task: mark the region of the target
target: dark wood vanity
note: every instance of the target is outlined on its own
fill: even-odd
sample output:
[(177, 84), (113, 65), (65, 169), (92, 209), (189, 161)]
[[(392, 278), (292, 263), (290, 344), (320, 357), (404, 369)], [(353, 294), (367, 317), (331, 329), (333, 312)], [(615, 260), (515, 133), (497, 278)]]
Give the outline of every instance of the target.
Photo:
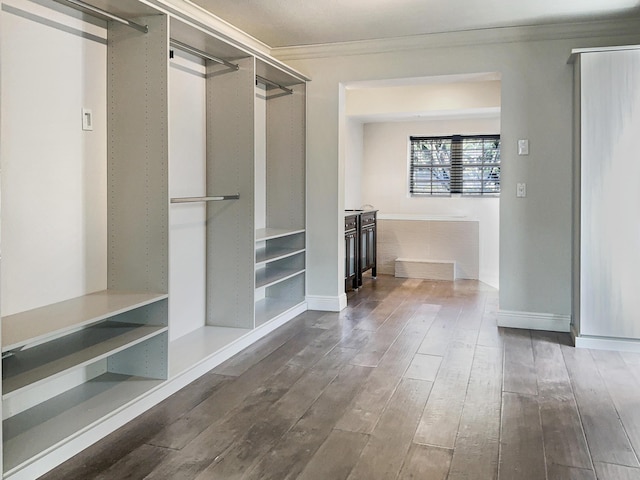
[(373, 278), (377, 276), (377, 254), (376, 250), (377, 238), (377, 210), (345, 210), (345, 290), (358, 289), (362, 284), (363, 273), (370, 270)]

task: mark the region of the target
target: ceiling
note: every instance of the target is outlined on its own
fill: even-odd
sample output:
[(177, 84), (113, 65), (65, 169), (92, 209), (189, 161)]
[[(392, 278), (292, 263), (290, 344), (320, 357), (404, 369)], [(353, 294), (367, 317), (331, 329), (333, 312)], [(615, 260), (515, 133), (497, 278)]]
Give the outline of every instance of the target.
[(482, 2), (474, 0), (197, 0), (191, 0), (202, 7), (273, 48), (280, 47), (329, 43), (409, 36), (433, 33), (478, 29), (628, 17), (640, 14), (640, 0), (486, 0)]

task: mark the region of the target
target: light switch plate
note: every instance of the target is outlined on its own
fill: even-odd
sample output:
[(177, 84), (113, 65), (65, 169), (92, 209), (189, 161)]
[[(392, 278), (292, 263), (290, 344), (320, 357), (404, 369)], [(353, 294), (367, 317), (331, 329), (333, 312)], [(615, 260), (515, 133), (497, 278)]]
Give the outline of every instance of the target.
[(521, 139), (519, 140), (518, 141), (518, 155), (528, 155), (529, 153), (529, 143), (528, 139)]
[(93, 130), (93, 126), (92, 111), (91, 109), (83, 108), (82, 111), (82, 130), (87, 131), (91, 131)]
[(516, 195), (518, 198), (522, 198), (526, 197), (526, 183), (517, 183), (517, 188)]

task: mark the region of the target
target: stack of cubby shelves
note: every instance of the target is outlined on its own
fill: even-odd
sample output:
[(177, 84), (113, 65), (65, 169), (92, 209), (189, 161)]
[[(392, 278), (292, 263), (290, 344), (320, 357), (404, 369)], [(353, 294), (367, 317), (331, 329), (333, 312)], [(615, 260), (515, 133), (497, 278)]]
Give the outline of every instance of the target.
[[(34, 479), (147, 409), (306, 309), (305, 287), (305, 77), (268, 56), (219, 35), (211, 26), (168, 7), (172, 3), (128, 0), (89, 0), (86, 6), (28, 0), (4, 0), (2, 4), (2, 252), (2, 437), (3, 478)], [(86, 107), (90, 107), (90, 128), (81, 129)], [(126, 19), (130, 23), (110, 19), (104, 12)], [(33, 81), (46, 68), (47, 80)], [(180, 82), (196, 82), (195, 91)], [(45, 64), (33, 62), (35, 51)], [(202, 91), (202, 98), (183, 98)]]
[(274, 318), (303, 301), (304, 297), (304, 274), (305, 270), (304, 251), (304, 230), (269, 229), (258, 229), (256, 239), (256, 291), (257, 289), (255, 311), (256, 325), (260, 325)]

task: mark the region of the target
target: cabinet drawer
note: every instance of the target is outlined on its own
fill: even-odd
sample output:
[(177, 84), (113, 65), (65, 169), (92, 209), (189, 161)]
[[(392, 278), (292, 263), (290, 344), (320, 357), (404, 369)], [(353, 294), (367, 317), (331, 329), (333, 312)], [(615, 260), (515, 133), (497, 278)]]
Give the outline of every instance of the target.
[(376, 216), (375, 212), (371, 212), (373, 213), (368, 213), (362, 214), (361, 218), (361, 222), (362, 226), (365, 226), (375, 224), (376, 220)]
[(357, 226), (357, 217), (355, 216), (350, 216), (345, 218), (345, 231), (355, 230)]

